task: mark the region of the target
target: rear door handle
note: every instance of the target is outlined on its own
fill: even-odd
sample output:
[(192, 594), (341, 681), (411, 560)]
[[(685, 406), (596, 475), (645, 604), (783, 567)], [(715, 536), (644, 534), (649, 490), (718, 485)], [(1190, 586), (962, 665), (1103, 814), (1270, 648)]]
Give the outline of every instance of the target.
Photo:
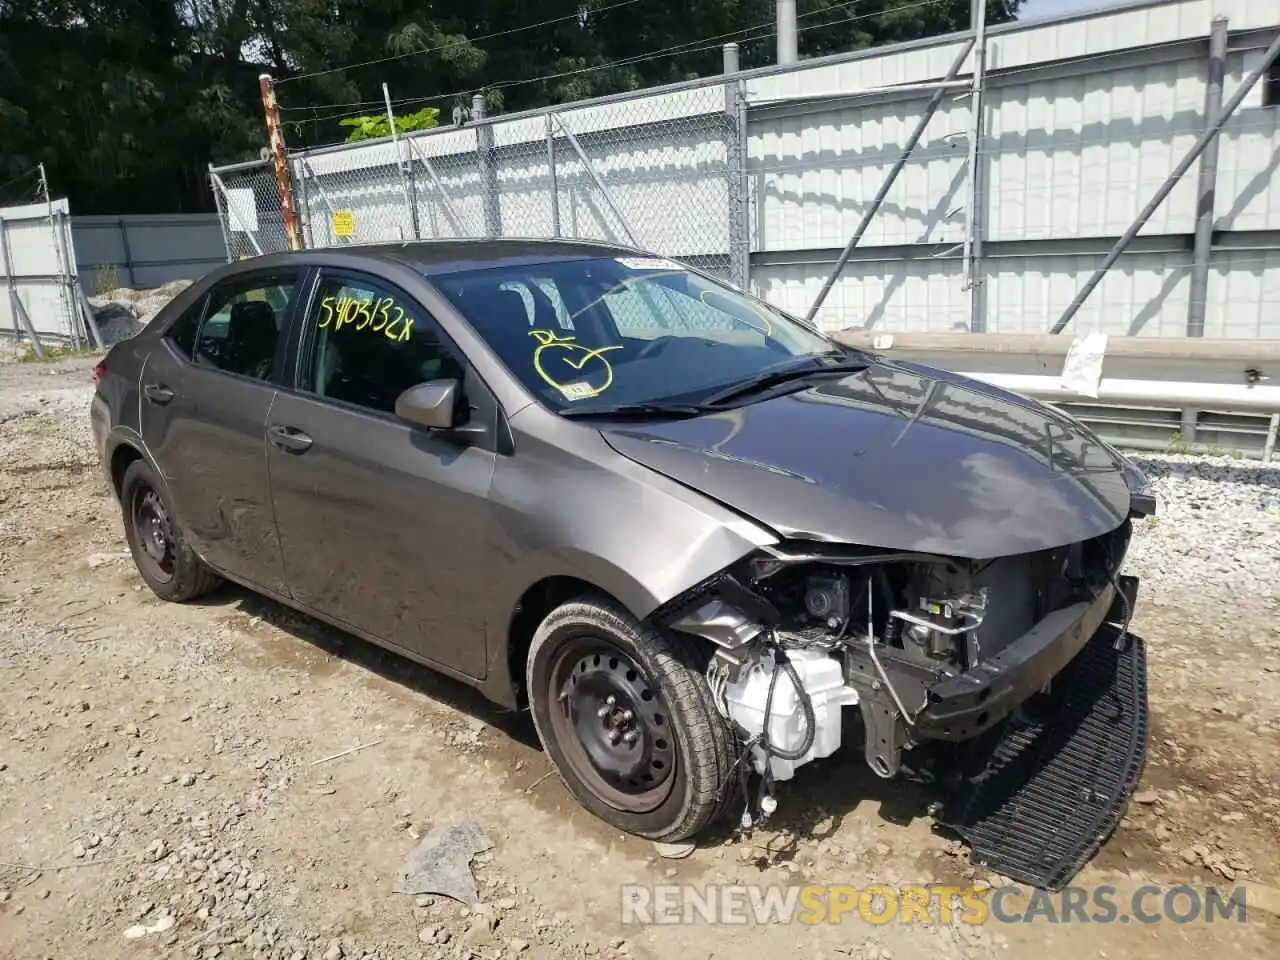
[(143, 390), (144, 396), (151, 402), (161, 405), (167, 404), (176, 396), (173, 390), (161, 384), (151, 383), (144, 385)]
[(271, 442), (280, 449), (292, 453), (302, 453), (309, 449), (313, 442), (312, 438), (304, 432), (288, 426), (275, 425), (268, 428), (268, 435)]

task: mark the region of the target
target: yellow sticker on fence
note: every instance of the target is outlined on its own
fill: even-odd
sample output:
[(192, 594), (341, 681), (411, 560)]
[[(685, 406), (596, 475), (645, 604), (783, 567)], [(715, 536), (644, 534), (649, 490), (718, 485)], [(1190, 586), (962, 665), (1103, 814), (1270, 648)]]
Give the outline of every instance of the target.
[(333, 212), (332, 222), (334, 235), (338, 237), (349, 237), (353, 236), (355, 232), (354, 219), (354, 212), (350, 210), (342, 210)]

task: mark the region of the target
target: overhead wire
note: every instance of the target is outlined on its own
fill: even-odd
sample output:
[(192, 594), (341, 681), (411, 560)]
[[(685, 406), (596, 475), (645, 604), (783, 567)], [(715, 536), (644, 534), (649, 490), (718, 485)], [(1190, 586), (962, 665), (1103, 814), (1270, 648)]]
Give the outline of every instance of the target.
[[(39, 166), (31, 168), (25, 172), (19, 174), (0, 184), (0, 191), (4, 191), (13, 185), (25, 179), (36, 179), (39, 175)], [(38, 193), (38, 186), (32, 190), (32, 198), (35, 198)]]
[[(702, 52), (721, 46), (721, 41), (737, 38), (744, 42), (754, 42), (776, 35), (776, 20), (769, 20), (761, 23), (737, 28), (728, 32), (590, 66), (523, 79), (508, 79), (442, 94), (397, 99), (392, 101), (393, 105), (447, 100), (492, 89), (502, 89), (580, 75), (665, 57)], [(909, 5), (798, 27), (797, 33), (829, 26), (842, 25), (940, 4), (946, 0), (918, 0)], [(341, 107), (384, 107), (383, 99), (341, 104), (327, 104), (316, 106), (280, 108), (293, 112)], [(829, 7), (798, 15), (797, 21), (853, 6), (857, 0), (848, 0)], [(358, 115), (360, 110), (292, 121), (296, 125), (340, 119)], [(759, 30), (765, 31), (755, 36), (741, 37)]]
[[(570, 14), (487, 34), (473, 38), (464, 38), (435, 46), (343, 65), (288, 77), (275, 81), (277, 87), (287, 83), (412, 57), (425, 55), (485, 40), (492, 39), (571, 20), (579, 20), (582, 12), (575, 12)], [(639, 2), (639, 0), (619, 0), (609, 5), (587, 11), (588, 16)]]

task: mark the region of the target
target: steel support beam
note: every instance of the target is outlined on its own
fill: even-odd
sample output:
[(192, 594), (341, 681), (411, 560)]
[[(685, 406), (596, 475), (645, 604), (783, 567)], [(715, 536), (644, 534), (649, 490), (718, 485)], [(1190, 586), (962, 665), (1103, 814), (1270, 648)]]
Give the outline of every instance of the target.
[(985, 302), (981, 272), (982, 248), (987, 202), (983, 185), (981, 144), (985, 128), (983, 99), (985, 76), (986, 42), (986, 0), (972, 0), (971, 26), (974, 32), (974, 64), (970, 97), (970, 118), (967, 162), (968, 174), (968, 195), (966, 225), (963, 245), (964, 287), (970, 297), (970, 331), (976, 333), (986, 332)]
[[(1220, 141), (1215, 137), (1206, 147), (1200, 159), (1197, 210), (1186, 332), (1188, 337), (1203, 337), (1207, 303), (1208, 281), (1215, 217), (1216, 184)], [(1212, 129), (1222, 111), (1226, 53), (1228, 40), (1228, 20), (1224, 17), (1215, 17), (1211, 24), (1204, 117), (1205, 129)]]
[(411, 156), (421, 162), (438, 194), (447, 217), (450, 221), (457, 236), (464, 236), (460, 219), (447, 191), (444, 186), (433, 164), (424, 152), (420, 152), (413, 139), (406, 137), (406, 142), (409, 146)]
[[(940, 87), (933, 94), (898, 158), (868, 208), (807, 313), (805, 319), (812, 326), (815, 317), (895, 182), (920, 140), (946, 94), (946, 87)], [(950, 81), (957, 76), (975, 45), (975, 38), (971, 36), (964, 43), (943, 79)]]
[(404, 154), (395, 121), (388, 85), (384, 82), (382, 86), (390, 133), (400, 176), (402, 189), (410, 215), (410, 227), (413, 239), (417, 240), (421, 238), (416, 191), (411, 164)]
[(624, 231), (630, 244), (634, 247), (639, 247), (637, 240), (626, 219), (614, 202), (601, 178), (594, 168), (589, 158), (573, 133), (558, 114), (554, 114), (555, 121), (560, 127), (567, 140), (583, 164), (587, 174), (601, 194), (606, 204)]
[(1210, 144), (1215, 140), (1228, 119), (1232, 116), (1260, 79), (1265, 76), (1280, 53), (1280, 33), (1277, 33), (1257, 67), (1245, 78), (1239, 88), (1224, 107), (1216, 121), (1204, 131), (1171, 173), (1078, 293), (1052, 328), (1050, 333), (1061, 334), (1105, 275), (1182, 178)]

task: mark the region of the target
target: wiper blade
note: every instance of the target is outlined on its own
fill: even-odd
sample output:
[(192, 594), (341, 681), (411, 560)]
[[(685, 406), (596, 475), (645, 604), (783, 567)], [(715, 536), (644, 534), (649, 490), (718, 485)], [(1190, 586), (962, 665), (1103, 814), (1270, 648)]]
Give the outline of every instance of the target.
[(789, 382), (806, 380), (815, 377), (840, 376), (865, 370), (870, 364), (860, 360), (846, 360), (837, 363), (814, 365), (808, 363), (779, 370), (767, 371), (751, 378), (732, 385), (703, 399), (702, 405), (713, 407), (749, 394), (766, 390)]
[(560, 416), (571, 419), (604, 418), (614, 418), (691, 417), (701, 415), (710, 411), (699, 404), (656, 403), (629, 403), (611, 404), (561, 410)]

